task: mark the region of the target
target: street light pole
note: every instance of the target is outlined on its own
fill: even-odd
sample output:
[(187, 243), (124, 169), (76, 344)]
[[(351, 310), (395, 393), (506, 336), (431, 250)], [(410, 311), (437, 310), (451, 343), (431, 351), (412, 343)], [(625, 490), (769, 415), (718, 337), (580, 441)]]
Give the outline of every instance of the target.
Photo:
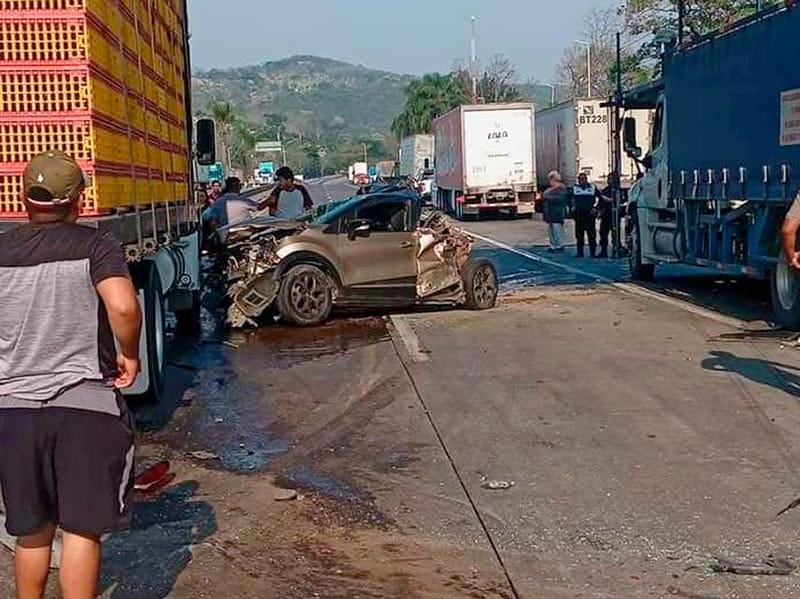
[(364, 157), (364, 162), (368, 164), (368, 157), (367, 142), (361, 142), (363, 143)]
[(575, 44), (576, 43), (580, 45), (585, 45), (587, 50), (587, 98), (591, 98), (593, 89), (592, 82), (592, 66), (591, 62), (592, 56), (592, 43), (588, 41), (580, 40), (575, 40)]
[(550, 89), (550, 106), (553, 106), (555, 104), (556, 94), (556, 86), (553, 84), (543, 84)]
[(478, 85), (477, 62), (476, 18), (473, 14), (471, 18), (472, 31), (471, 40), (470, 69), (472, 89), (472, 96), (471, 100), (473, 104), (477, 104), (478, 100)]

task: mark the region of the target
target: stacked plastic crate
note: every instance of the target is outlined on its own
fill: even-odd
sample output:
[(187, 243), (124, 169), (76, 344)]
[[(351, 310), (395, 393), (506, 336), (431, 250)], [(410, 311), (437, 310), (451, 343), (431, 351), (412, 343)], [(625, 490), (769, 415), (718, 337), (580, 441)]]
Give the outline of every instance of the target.
[(185, 98), (185, 20), (183, 0), (0, 0), (0, 217), (22, 216), (21, 175), (28, 160), (39, 152), (57, 148), (74, 156), (93, 180), (84, 202), (84, 215), (103, 214), (135, 206), (185, 200), (188, 193), (188, 149)]

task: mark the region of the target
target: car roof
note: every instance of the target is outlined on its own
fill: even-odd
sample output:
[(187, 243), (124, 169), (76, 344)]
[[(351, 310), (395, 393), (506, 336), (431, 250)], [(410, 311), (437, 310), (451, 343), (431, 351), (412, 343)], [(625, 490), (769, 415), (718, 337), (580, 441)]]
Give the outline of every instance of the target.
[(418, 194), (406, 189), (390, 190), (382, 190), (372, 193), (360, 196), (354, 196), (347, 200), (342, 204), (327, 212), (316, 222), (327, 224), (336, 220), (349, 211), (356, 208), (364, 203), (376, 200), (404, 203), (410, 201), (421, 205), (422, 201)]

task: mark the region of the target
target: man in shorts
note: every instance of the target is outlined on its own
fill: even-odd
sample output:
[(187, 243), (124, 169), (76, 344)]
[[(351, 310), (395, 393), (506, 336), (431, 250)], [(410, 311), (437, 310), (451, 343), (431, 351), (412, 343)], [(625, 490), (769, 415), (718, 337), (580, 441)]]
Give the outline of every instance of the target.
[(86, 180), (77, 163), (64, 153), (54, 151), (35, 156), (27, 166), (23, 179), (24, 200), (30, 221), (0, 235), (0, 377), (0, 483), (5, 504), (7, 532), (16, 537), (15, 570), (18, 599), (42, 599), (49, 570), (52, 543), (57, 526), (63, 531), (60, 579), (63, 596), (73, 599), (95, 598), (100, 568), (100, 536), (128, 526), (132, 504), (134, 441), (132, 420), (119, 391), (132, 385), (139, 371), (140, 309), (119, 242), (103, 230), (76, 225)]

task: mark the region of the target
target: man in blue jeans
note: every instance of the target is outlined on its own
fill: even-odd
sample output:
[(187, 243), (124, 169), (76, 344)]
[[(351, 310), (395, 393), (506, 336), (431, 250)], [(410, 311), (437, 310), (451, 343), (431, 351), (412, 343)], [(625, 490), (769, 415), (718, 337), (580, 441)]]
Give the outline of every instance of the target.
[(42, 599), (48, 575), (53, 538), (58, 527), (63, 533), (60, 579), (63, 596), (72, 599), (95, 599), (100, 568), (100, 536), (129, 525), (132, 503), (134, 440), (132, 420), (119, 391), (132, 385), (139, 371), (140, 307), (119, 242), (104, 230), (76, 225), (86, 180), (80, 168), (68, 155), (54, 151), (33, 157), (24, 174), (24, 199), (30, 222), (0, 235), (0, 335), (0, 484), (6, 509), (6, 529), (16, 539), (15, 570), (18, 599)]

